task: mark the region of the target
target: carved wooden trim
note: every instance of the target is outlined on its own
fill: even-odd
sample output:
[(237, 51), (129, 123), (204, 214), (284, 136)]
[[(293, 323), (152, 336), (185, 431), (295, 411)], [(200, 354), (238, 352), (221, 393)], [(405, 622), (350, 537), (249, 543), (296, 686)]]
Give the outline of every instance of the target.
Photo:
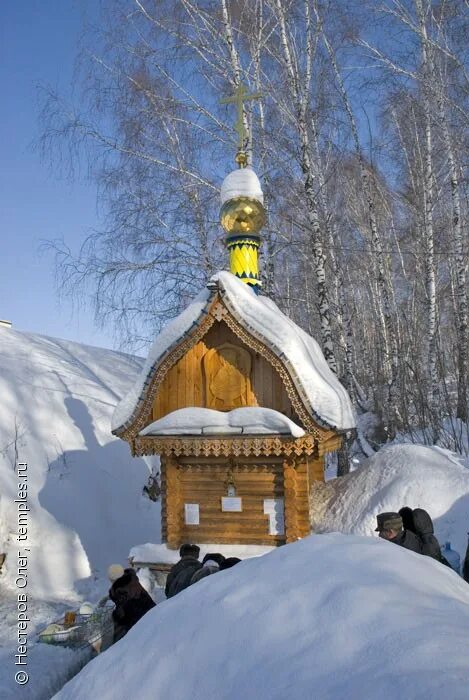
[[(202, 357), (202, 370), (204, 395), (205, 399), (204, 403), (206, 407), (218, 410), (228, 410), (251, 405), (249, 401), (252, 395), (251, 373), (252, 369), (252, 355), (246, 348), (226, 342), (218, 346), (209, 349)], [(214, 390), (213, 385), (216, 380), (217, 371), (221, 370), (224, 364), (225, 379), (218, 391)], [(225, 353), (233, 352), (237, 358), (234, 365), (226, 362)], [(227, 387), (234, 385), (236, 392), (230, 396)]]
[(313, 436), (307, 435), (298, 439), (275, 437), (221, 438), (179, 437), (137, 436), (134, 441), (134, 456), (140, 456), (157, 454), (195, 457), (202, 456), (256, 456), (269, 456), (312, 455), (317, 454), (317, 442)]

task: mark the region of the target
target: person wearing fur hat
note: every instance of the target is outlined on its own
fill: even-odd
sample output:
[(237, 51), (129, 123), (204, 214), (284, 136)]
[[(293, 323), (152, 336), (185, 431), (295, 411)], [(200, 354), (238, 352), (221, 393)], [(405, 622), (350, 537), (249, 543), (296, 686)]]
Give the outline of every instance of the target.
[(224, 560), (220, 566), (220, 570), (225, 570), (231, 568), (237, 564), (241, 562), (241, 559), (237, 557), (229, 557)]
[(379, 533), (379, 537), (387, 540), (405, 548), (420, 554), (422, 553), (421, 543), (416, 535), (410, 530), (403, 529), (403, 521), (402, 516), (394, 512), (385, 512), (377, 515), (377, 527), (374, 529)]
[(409, 507), (402, 507), (399, 512), (403, 519), (404, 529), (414, 532), (421, 544), (421, 552), (423, 555), (430, 556), (446, 566), (452, 567), (442, 553), (440, 545), (434, 533), (434, 529), (433, 522), (429, 513), (425, 510), (420, 508), (412, 509)]
[(202, 563), (202, 567), (196, 571), (193, 575), (191, 579), (190, 586), (203, 578), (219, 571), (221, 565), (225, 558), (222, 554), (218, 553), (209, 553), (204, 556)]
[[(115, 579), (109, 591), (109, 598), (116, 604), (112, 614), (114, 625), (114, 642), (123, 637), (151, 608), (155, 607), (155, 603), (151, 597), (140, 583), (135, 570), (128, 568), (123, 571), (121, 576)], [(113, 571), (114, 575), (119, 572)]]
[(202, 567), (202, 563), (198, 560), (200, 549), (197, 545), (187, 543), (182, 545), (179, 551), (181, 559), (171, 569), (166, 580), (165, 593), (167, 598), (172, 597), (186, 588), (190, 585), (193, 574)]

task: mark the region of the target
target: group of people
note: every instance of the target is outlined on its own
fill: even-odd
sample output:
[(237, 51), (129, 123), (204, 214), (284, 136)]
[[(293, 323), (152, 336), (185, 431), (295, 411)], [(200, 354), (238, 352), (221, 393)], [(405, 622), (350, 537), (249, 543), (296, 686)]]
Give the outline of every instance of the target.
[(225, 558), (221, 553), (207, 553), (201, 562), (199, 561), (200, 549), (196, 544), (183, 544), (179, 551), (180, 559), (171, 569), (166, 580), (165, 593), (167, 598), (172, 597), (191, 585), (205, 577), (222, 570), (230, 568), (242, 560), (236, 557)]
[[(113, 626), (113, 642), (118, 641), (151, 609), (156, 605), (152, 598), (139, 581), (136, 571), (130, 567), (125, 569), (120, 565), (111, 565), (108, 570), (108, 576), (112, 584), (108, 594), (104, 600), (110, 600), (116, 605), (112, 612)], [(221, 553), (214, 553), (206, 554), (201, 563), (199, 560), (200, 548), (193, 544), (183, 544), (179, 551), (180, 559), (171, 569), (168, 575), (165, 591), (167, 598), (171, 597), (205, 577), (221, 570), (230, 568), (242, 560), (235, 557), (225, 558)]]
[(406, 506), (401, 508), (398, 512), (385, 512), (377, 515), (377, 525), (375, 529), (380, 537), (412, 551), (431, 557), (445, 565), (451, 567), (451, 565), (443, 555), (438, 541), (434, 534), (434, 529), (432, 519), (426, 510), (420, 508), (412, 509)]

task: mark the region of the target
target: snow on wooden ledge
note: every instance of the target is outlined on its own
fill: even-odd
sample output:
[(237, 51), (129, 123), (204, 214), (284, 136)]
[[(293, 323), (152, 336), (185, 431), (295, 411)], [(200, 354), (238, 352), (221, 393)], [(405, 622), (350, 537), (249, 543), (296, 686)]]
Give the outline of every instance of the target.
[(155, 421), (141, 431), (139, 435), (212, 435), (216, 434), (275, 435), (290, 435), (297, 438), (305, 436), (305, 431), (293, 421), (284, 415), (272, 409), (260, 407), (244, 407), (225, 412), (199, 407), (191, 407), (176, 410)]
[[(129, 561), (135, 565), (140, 564), (173, 564), (179, 561), (180, 558), (178, 550), (169, 549), (166, 544), (157, 544), (148, 543), (132, 547), (129, 554)], [(200, 560), (208, 553), (218, 552), (227, 558), (230, 557), (237, 557), (241, 559), (246, 559), (263, 555), (278, 548), (273, 546), (251, 545), (202, 544), (200, 545)]]

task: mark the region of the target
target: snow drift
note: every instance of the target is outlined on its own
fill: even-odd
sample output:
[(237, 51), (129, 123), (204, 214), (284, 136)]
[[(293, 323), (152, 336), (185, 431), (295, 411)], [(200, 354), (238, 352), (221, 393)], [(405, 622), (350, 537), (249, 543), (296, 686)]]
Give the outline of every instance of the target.
[(127, 445), (110, 434), (110, 418), (115, 406), (134, 381), (141, 368), (142, 360), (128, 355), (71, 342), (0, 328), (0, 537), (0, 552), (7, 552), (7, 558), (1, 578), (3, 582), (13, 582), (16, 575), (18, 513), (14, 500), (17, 496), (16, 461), (27, 462), (28, 504), (31, 510), (28, 520), (28, 544), (31, 549), (28, 571), (28, 593), (47, 599), (70, 596), (80, 580), (104, 571), (111, 562), (125, 562), (129, 550), (135, 543), (159, 538), (159, 507), (142, 496), (142, 489), (148, 478), (149, 469), (145, 461), (132, 458)]
[(457, 456), (441, 448), (402, 444), (383, 448), (357, 470), (345, 477), (328, 482), (323, 488), (321, 484), (311, 498), (322, 501), (312, 528), (317, 532), (332, 532), (337, 531), (354, 534), (372, 534), (376, 525), (376, 513), (400, 510), (401, 506), (420, 507), (426, 509), (433, 518), (436, 535), (442, 545), (448, 540), (463, 558), (466, 549), (469, 526), (469, 471)]
[(92, 662), (54, 697), (58, 700), (89, 700), (92, 696), (105, 700), (122, 700), (137, 696), (142, 700), (285, 700), (367, 698), (418, 700), (466, 699), (469, 676), (466, 645), (469, 626), (469, 589), (466, 583), (450, 570), (435, 561), (376, 538), (331, 534), (313, 536), (209, 577), (153, 609), (119, 643)]

